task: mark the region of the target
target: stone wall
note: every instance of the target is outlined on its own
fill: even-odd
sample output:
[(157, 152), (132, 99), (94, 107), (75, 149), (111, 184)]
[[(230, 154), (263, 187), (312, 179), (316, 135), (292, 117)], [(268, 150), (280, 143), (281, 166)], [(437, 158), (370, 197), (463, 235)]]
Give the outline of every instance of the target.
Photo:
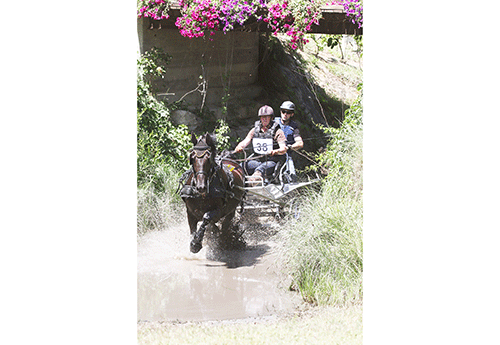
[[(207, 110), (214, 112), (219, 119), (222, 115), (222, 101), (224, 96), (229, 97), (231, 105), (237, 104), (236, 109), (232, 109), (232, 115), (241, 118), (254, 117), (256, 111), (252, 106), (248, 108), (249, 103), (260, 95), (262, 88), (257, 84), (259, 56), (259, 34), (255, 32), (230, 32), (226, 34), (219, 32), (212, 36), (213, 40), (206, 38), (188, 38), (181, 36), (178, 29), (151, 27), (150, 21), (146, 19), (138, 19), (138, 31), (140, 51), (142, 53), (154, 47), (160, 48), (173, 57), (168, 65), (165, 78), (155, 83), (158, 98), (173, 102), (182, 98), (191, 110), (200, 109), (202, 105)], [(195, 123), (197, 119), (192, 119), (190, 123)]]

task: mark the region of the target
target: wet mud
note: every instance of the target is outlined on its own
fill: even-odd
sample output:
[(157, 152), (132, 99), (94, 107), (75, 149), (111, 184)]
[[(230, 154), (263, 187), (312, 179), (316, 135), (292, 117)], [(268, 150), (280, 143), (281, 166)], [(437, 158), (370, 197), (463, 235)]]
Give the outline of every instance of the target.
[(149, 233), (140, 238), (138, 244), (138, 315), (138, 321), (204, 321), (252, 318), (292, 312), (300, 303), (299, 297), (282, 286), (282, 277), (276, 264), (277, 257), (276, 244), (268, 235), (277, 231), (276, 224), (269, 223), (258, 226), (250, 224), (243, 224), (246, 244), (238, 249), (222, 249), (216, 243), (212, 243), (209, 238), (205, 240), (203, 249), (197, 254), (189, 253), (189, 229), (186, 222), (162, 231)]

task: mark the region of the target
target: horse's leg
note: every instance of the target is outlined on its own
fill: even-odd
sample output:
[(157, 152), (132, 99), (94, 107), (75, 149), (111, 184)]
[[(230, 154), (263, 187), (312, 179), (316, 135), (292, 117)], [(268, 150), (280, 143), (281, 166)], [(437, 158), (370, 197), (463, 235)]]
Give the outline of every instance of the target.
[(221, 232), (222, 236), (226, 239), (228, 239), (230, 234), (229, 233), (229, 228), (231, 224), (232, 219), (234, 218), (235, 212), (236, 211), (233, 211), (225, 216), (223, 222), (222, 220), (221, 228)]
[(208, 224), (212, 221), (215, 223), (220, 215), (220, 209), (214, 209), (216, 210), (209, 211), (204, 214), (202, 223), (199, 228), (196, 232), (192, 233), (192, 239), (190, 244), (190, 248), (191, 252), (196, 253), (200, 251), (202, 247), (202, 242), (205, 231)]
[(226, 249), (234, 250), (238, 249), (242, 249), (245, 247), (246, 243), (242, 235), (244, 233), (240, 231), (239, 225), (236, 221), (233, 226), (233, 222), (235, 215), (235, 209), (231, 213), (226, 216), (222, 223), (221, 228), (222, 238), (221, 246)]
[(195, 231), (196, 233), (196, 228), (198, 220), (196, 217), (188, 212), (187, 212), (189, 228), (190, 228), (190, 232), (191, 236)]

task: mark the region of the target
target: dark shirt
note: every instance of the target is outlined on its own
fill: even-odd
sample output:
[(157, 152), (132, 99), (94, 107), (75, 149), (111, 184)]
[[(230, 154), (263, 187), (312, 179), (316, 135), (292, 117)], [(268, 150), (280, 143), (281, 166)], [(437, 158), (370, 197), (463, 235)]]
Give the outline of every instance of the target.
[(291, 120), (290, 120), (288, 124), (285, 125), (282, 121), (281, 117), (275, 117), (274, 121), (279, 124), (285, 135), (287, 140), (287, 145), (291, 145), (296, 142), (295, 141), (295, 137), (296, 137), (300, 136), (300, 132), (298, 126), (298, 125), (295, 121)]

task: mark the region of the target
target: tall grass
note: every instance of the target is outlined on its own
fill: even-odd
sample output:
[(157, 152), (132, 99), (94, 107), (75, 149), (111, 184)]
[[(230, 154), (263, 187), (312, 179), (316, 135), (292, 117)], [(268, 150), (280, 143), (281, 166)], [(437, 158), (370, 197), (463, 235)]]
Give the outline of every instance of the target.
[[(155, 169), (155, 177), (151, 178), (151, 182), (142, 184), (137, 191), (137, 227), (138, 235), (142, 235), (149, 231), (160, 230), (167, 228), (172, 224), (177, 224), (185, 213), (185, 209), (179, 195), (176, 191), (178, 187), (178, 181), (180, 177), (180, 172), (176, 167), (166, 164), (160, 164)], [(161, 184), (161, 190), (158, 190), (157, 184)]]
[(333, 138), (321, 159), (330, 171), (322, 185), (320, 193), (312, 195), (302, 203), (301, 218), (288, 226), (284, 232), (284, 242), (282, 254), (293, 280), (292, 287), (299, 290), (305, 300), (317, 304), (345, 305), (362, 302), (363, 245), (362, 230), (363, 217), (362, 186), (362, 108), (361, 99), (358, 99), (348, 112), (341, 128), (326, 130), (333, 134)]

